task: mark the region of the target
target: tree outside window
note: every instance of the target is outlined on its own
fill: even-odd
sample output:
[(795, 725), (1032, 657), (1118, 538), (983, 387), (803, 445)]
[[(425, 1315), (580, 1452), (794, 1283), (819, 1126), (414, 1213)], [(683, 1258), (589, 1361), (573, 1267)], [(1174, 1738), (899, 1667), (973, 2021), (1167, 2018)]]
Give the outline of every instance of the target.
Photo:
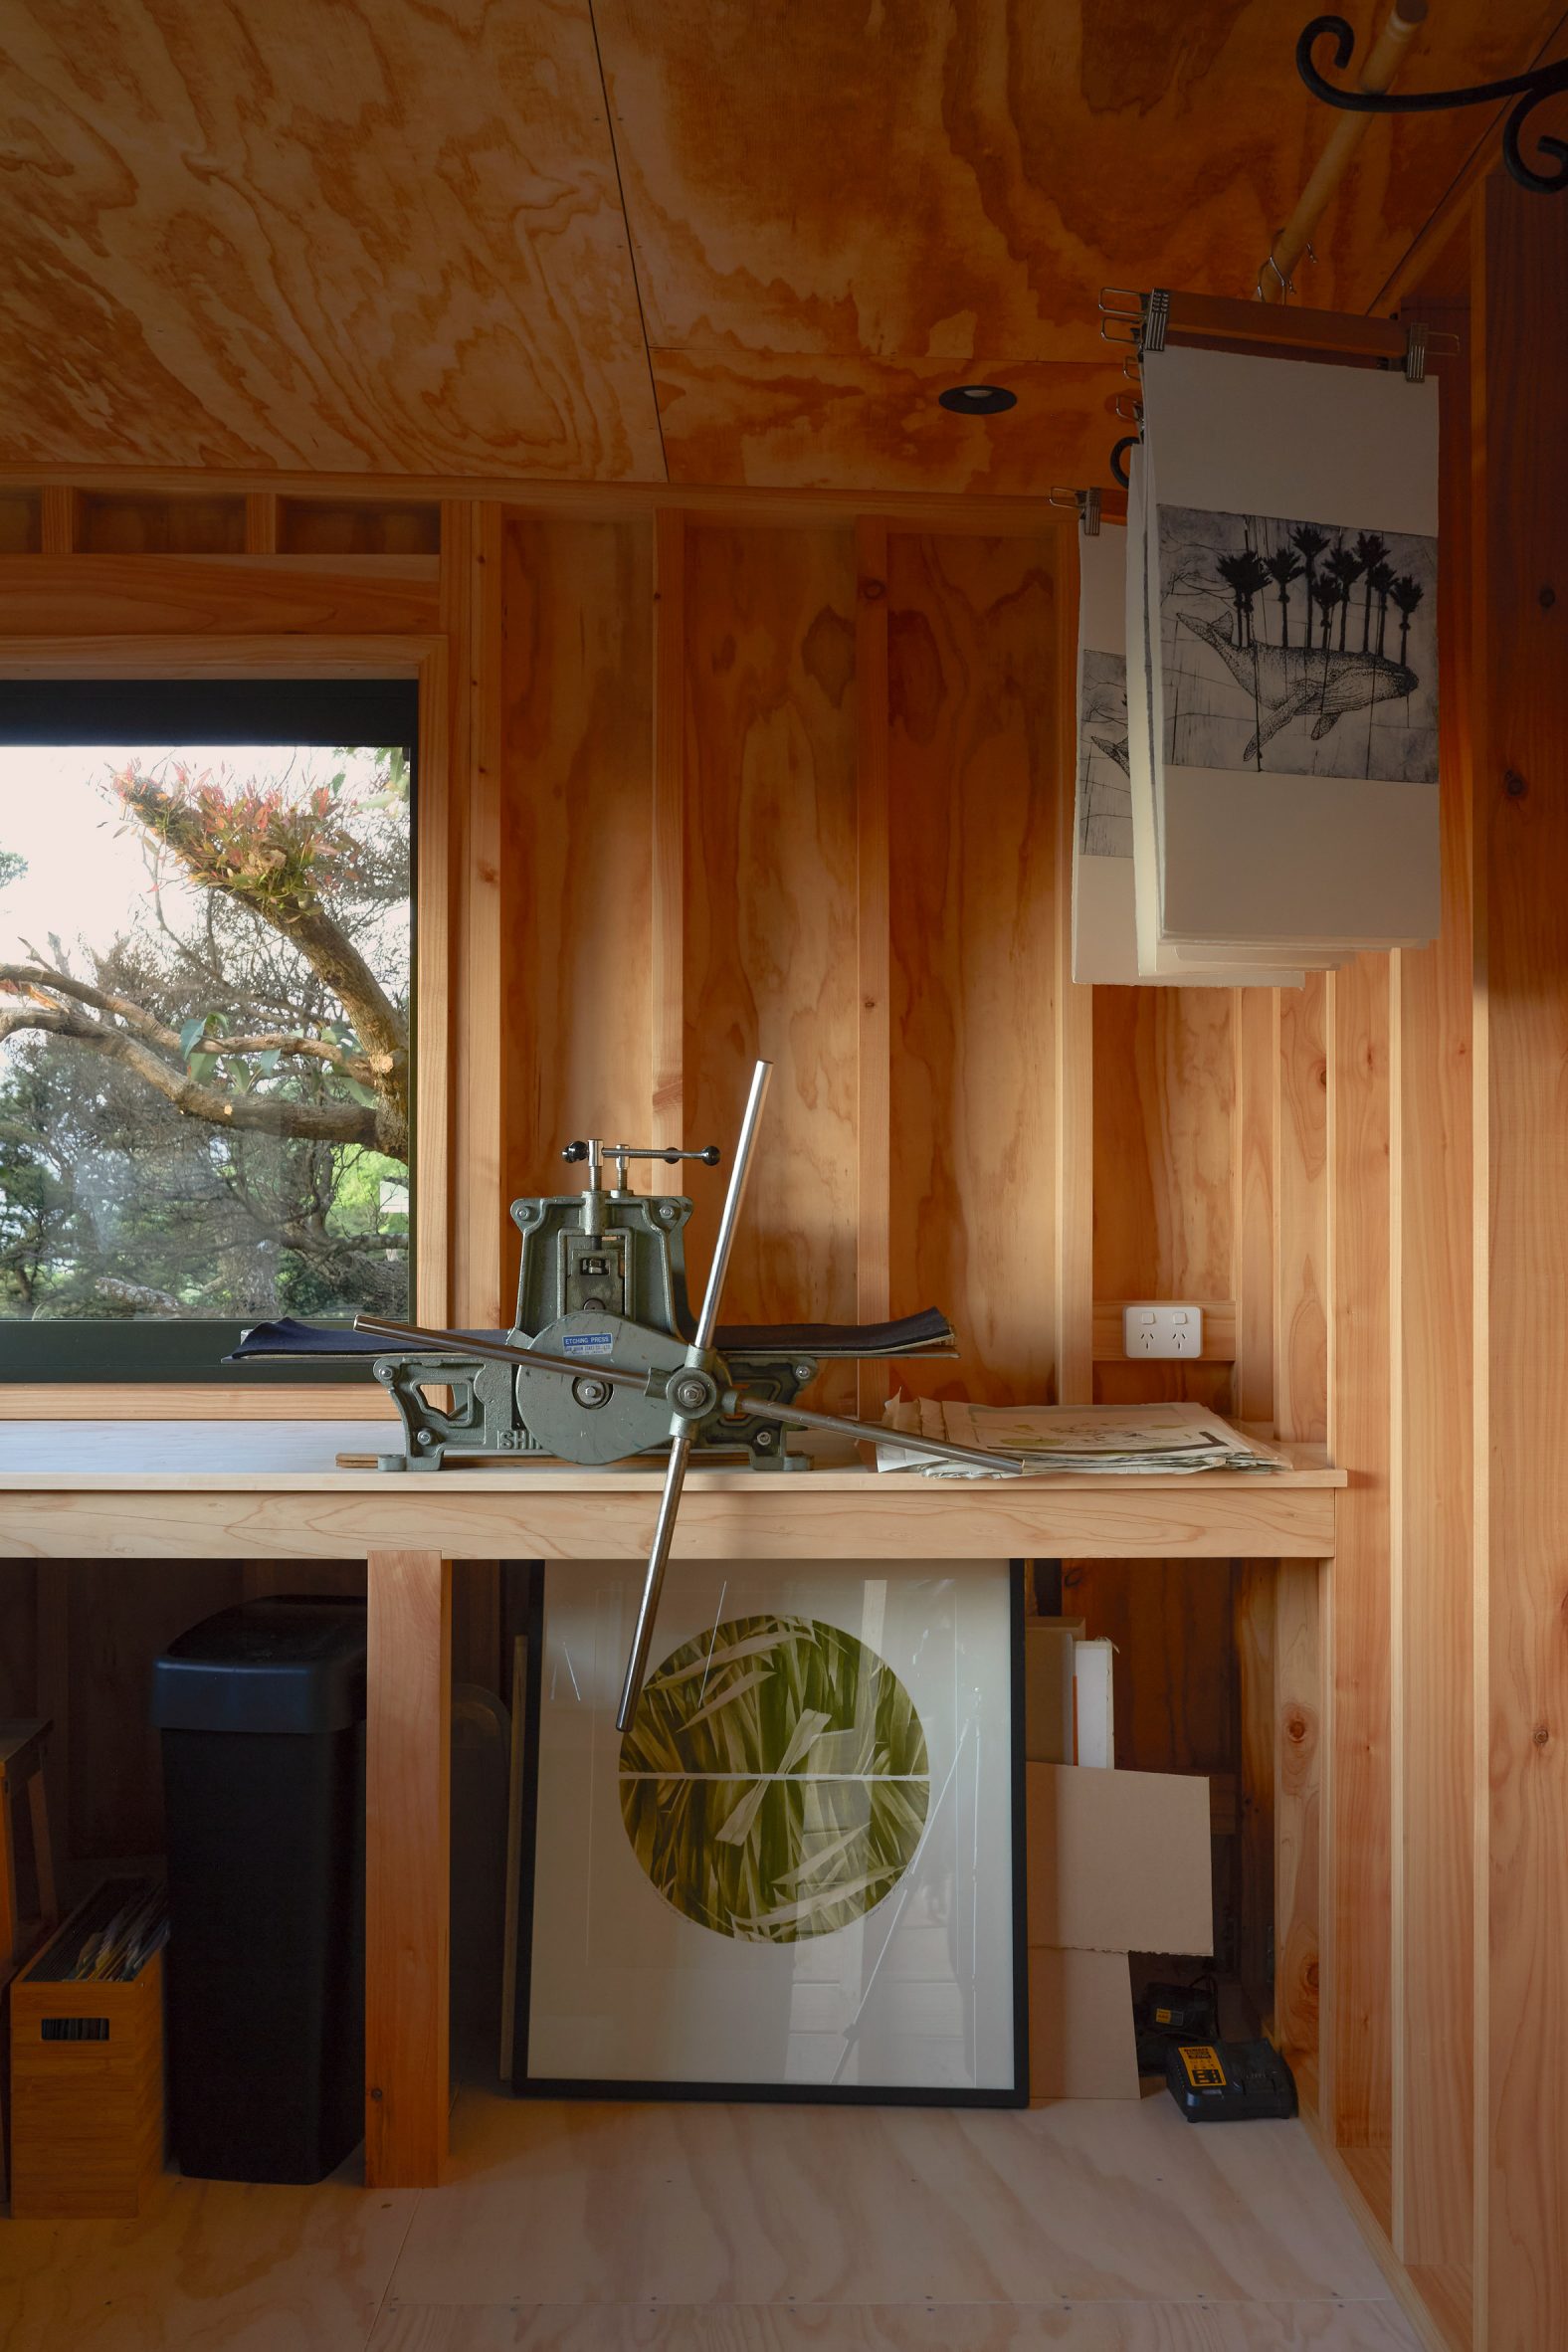
[(408, 1311), (410, 1239), (411, 767), (407, 745), (0, 743), (0, 1319), (9, 1324), (242, 1323), (286, 1313), (321, 1318)]

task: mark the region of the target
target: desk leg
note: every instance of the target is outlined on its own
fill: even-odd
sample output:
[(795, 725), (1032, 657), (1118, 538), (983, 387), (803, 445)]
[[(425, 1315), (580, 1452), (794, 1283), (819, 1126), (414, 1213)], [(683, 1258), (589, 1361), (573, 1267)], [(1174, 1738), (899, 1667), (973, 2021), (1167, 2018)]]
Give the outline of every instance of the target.
[(1277, 2045), (1295, 2072), (1303, 2108), (1326, 2114), (1321, 2098), (1323, 1959), (1326, 1893), (1322, 1843), (1326, 1821), (1324, 1668), (1331, 1561), (1291, 1559), (1278, 1562), (1275, 1587), (1274, 1675), (1277, 1747), (1274, 1804), (1275, 1905), (1274, 2026)]
[(366, 2111), (365, 2180), (368, 2187), (418, 2187), (438, 2184), (447, 2150), (450, 2087), (448, 2012), (452, 1568), (436, 1553), (390, 1551), (369, 1555), (366, 1782)]

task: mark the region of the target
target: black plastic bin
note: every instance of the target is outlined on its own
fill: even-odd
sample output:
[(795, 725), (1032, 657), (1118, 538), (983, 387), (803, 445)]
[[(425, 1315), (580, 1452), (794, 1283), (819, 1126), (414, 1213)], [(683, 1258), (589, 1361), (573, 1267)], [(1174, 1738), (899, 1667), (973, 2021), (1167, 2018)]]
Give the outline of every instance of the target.
[(180, 1635), (154, 1667), (153, 1722), (161, 1730), (169, 1872), (168, 2027), (172, 2149), (185, 2174), (210, 2179), (306, 2184), (331, 2172), (363, 2137), (365, 1610), (362, 1601), (280, 1597), (225, 1610)]

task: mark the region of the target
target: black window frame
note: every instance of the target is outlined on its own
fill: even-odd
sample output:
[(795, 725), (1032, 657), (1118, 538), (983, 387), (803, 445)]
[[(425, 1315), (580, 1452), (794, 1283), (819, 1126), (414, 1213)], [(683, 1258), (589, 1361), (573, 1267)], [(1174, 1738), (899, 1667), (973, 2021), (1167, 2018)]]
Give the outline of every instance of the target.
[[(411, 1287), (417, 1263), (418, 978), (419, 946), (419, 690), (417, 678), (406, 675), (380, 678), (70, 678), (0, 681), (0, 745), (288, 742), (326, 748), (347, 744), (394, 744), (406, 749), (410, 768), (410, 1027), (409, 1262)], [(249, 1325), (239, 1320), (123, 1318), (24, 1321), (0, 1317), (0, 1385), (299, 1387), (374, 1386), (371, 1359), (260, 1360), (238, 1367), (223, 1363)]]

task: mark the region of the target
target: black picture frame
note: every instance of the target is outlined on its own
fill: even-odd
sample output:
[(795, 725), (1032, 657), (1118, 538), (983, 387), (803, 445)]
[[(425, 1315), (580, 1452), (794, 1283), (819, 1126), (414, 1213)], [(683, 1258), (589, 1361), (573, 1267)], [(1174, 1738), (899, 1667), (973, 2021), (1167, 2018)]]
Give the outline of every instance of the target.
[(1025, 1561), (1009, 1560), (1009, 1644), (1013, 2025), (1014, 2079), (1012, 2085), (954, 2090), (914, 2085), (835, 2085), (531, 2077), (527, 2072), (532, 1962), (546, 1561), (527, 1564), (527, 1707), (523, 1745), (523, 1805), (514, 2003), (512, 2089), (520, 2098), (558, 2100), (909, 2107), (1018, 2110), (1029, 2105), (1029, 2031), (1025, 1714)]

